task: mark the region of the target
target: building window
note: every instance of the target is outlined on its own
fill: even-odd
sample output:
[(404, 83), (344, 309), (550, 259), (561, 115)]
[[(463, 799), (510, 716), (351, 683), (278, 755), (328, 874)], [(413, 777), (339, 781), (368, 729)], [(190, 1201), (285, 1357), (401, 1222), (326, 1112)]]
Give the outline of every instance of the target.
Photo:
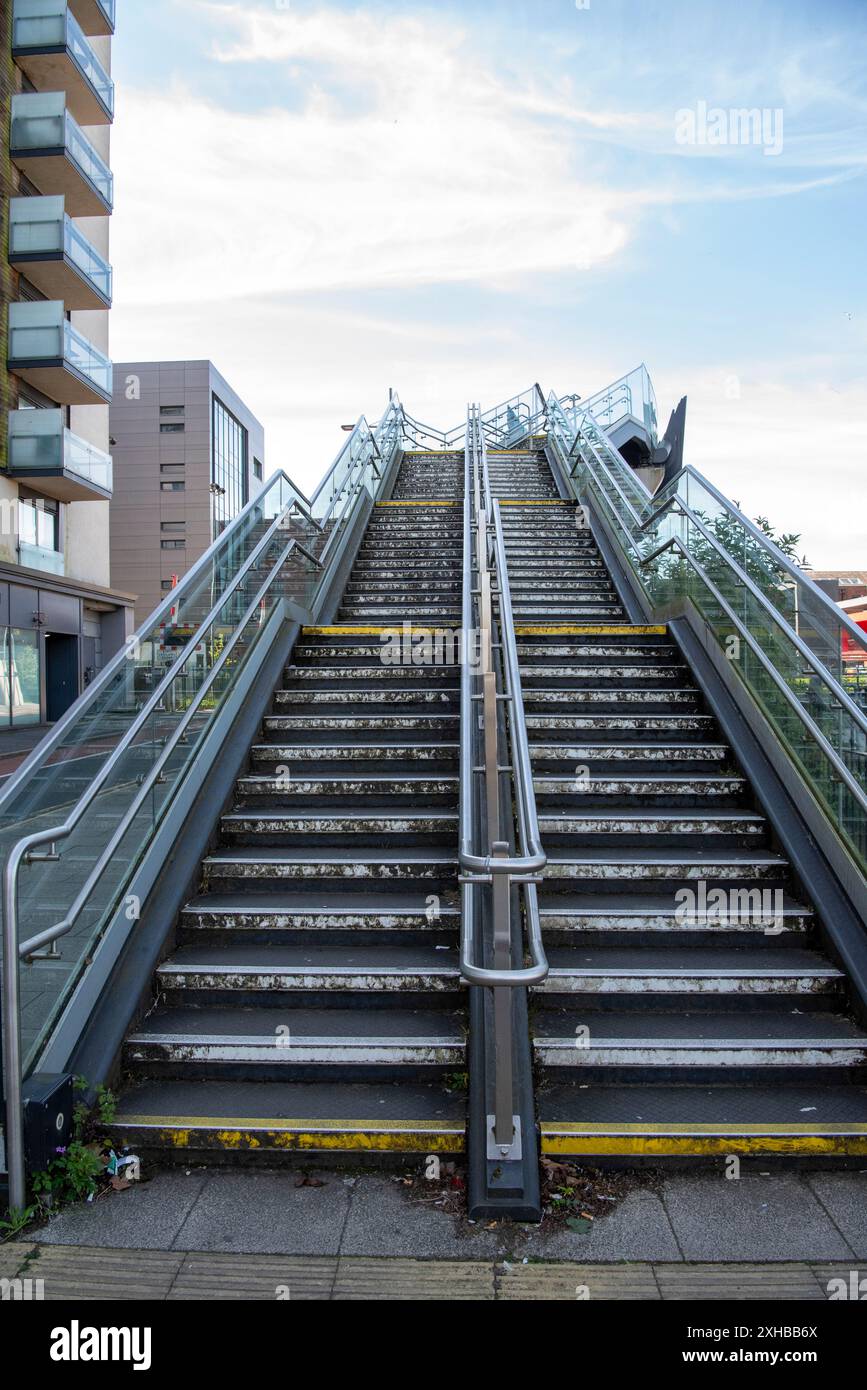
[(172, 417), (183, 416), (185, 411), (184, 405), (169, 405), (165, 406), (160, 406), (160, 413), (161, 417)]
[(177, 434), (185, 432), (185, 425), (182, 421), (181, 423), (160, 423), (160, 434)]
[(161, 524), (161, 530), (164, 532), (185, 532), (185, 521), (163, 521)]
[(263, 476), (263, 466), (260, 460), (259, 460), (254, 457), (253, 462), (253, 475), (256, 480), (261, 481)]
[(238, 420), (214, 394), (212, 402), (212, 467), (213, 531), (215, 538), (241, 510), (248, 500), (248, 434)]
[(164, 591), (169, 591), (176, 587), (175, 582), (171, 579), (165, 579), (161, 581), (161, 589)]
[(56, 551), (61, 550), (60, 537), (60, 522), (59, 503), (51, 499), (33, 498), (19, 498), (19, 539), (21, 544)]
[(0, 626), (0, 727), (18, 727), (39, 724), (41, 719), (41, 680), (39, 638), (37, 632)]
[(186, 542), (183, 538), (182, 540), (161, 540), (161, 548), (165, 550), (177, 550), (186, 548)]
[(160, 485), (161, 491), (166, 492), (176, 492), (185, 491), (185, 482), (173, 482), (163, 481)]
[(173, 474), (173, 475), (184, 472), (185, 465), (181, 463), (168, 463), (160, 465), (160, 472), (164, 474)]

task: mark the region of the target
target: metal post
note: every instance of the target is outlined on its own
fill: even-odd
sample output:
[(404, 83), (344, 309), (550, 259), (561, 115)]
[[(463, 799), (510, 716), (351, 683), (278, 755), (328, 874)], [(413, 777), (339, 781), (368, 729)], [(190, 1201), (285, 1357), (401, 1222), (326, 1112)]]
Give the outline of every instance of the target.
[(9, 1189), (8, 1204), (12, 1212), (24, 1209), (26, 1195), (20, 1026), (20, 997), (16, 892), (18, 863), (21, 853), (17, 845), (11, 853), (4, 877), (3, 975), (3, 1046), (5, 1109), (5, 1142)]

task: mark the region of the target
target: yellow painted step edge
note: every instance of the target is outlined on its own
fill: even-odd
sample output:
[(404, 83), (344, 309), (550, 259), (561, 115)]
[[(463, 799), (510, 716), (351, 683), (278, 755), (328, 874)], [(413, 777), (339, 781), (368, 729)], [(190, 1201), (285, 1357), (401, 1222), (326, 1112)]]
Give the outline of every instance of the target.
[(589, 1124), (551, 1123), (541, 1125), (541, 1152), (552, 1155), (609, 1156), (709, 1156), (739, 1153), (802, 1155), (855, 1156), (867, 1154), (867, 1124), (837, 1123), (815, 1126), (805, 1124), (771, 1125), (736, 1125), (708, 1124), (644, 1126), (624, 1124), (602, 1126)]
[(388, 508), (393, 507), (428, 507), (457, 506), (458, 502), (453, 499), (399, 499), (374, 503), (376, 507)]
[(228, 1149), (254, 1149), (262, 1147), (297, 1149), (420, 1152), (463, 1152), (465, 1145), (464, 1128), (451, 1122), (434, 1120), (414, 1121), (244, 1118), (131, 1115), (117, 1121), (115, 1126), (119, 1131), (151, 1129), (162, 1141), (181, 1149), (194, 1146), (196, 1135), (208, 1130), (220, 1147)]
[(516, 624), (514, 629), (517, 636), (543, 635), (622, 635), (626, 636), (645, 635), (667, 635), (667, 628), (663, 625), (601, 625), (581, 626), (554, 624), (536, 625)]
[[(397, 622), (380, 626), (370, 625), (314, 626), (302, 627), (302, 637), (320, 636), (391, 635), (397, 633), (404, 636), (404, 628), (402, 623)], [(408, 629), (409, 635), (424, 635), (444, 630), (425, 624), (409, 624)]]

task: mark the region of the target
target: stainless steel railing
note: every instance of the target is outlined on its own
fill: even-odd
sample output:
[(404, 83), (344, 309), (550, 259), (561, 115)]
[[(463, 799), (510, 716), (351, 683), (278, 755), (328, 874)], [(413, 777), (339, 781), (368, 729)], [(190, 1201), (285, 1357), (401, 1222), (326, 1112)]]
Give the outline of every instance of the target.
[[(462, 622), (464, 645), (461, 679), (460, 812), (461, 919), (461, 974), (471, 983), (494, 990), (494, 1098), (488, 1138), (492, 1156), (513, 1153), (518, 1127), (512, 1063), (512, 990), (539, 983), (548, 975), (535, 886), (546, 863), (537, 818), (499, 505), (492, 499), (487, 471), (484, 430), (477, 407), (470, 407), (466, 429)], [(519, 885), (530, 966), (515, 965), (512, 922), (512, 885)], [(481, 941), (477, 936), (477, 921), (482, 921)], [(504, 739), (502, 711), (509, 731)], [(469, 658), (472, 636), (475, 665)], [(509, 852), (514, 840), (519, 853)]]

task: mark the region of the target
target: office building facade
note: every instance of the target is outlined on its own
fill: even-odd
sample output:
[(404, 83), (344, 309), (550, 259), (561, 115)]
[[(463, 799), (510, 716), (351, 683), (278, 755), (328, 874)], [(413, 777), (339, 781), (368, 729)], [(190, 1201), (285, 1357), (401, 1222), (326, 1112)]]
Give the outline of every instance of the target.
[(111, 572), (113, 584), (136, 595), (136, 622), (142, 622), (258, 489), (264, 477), (264, 431), (262, 425), (210, 361), (116, 363), (114, 369), (114, 391), (110, 415), (114, 452), (114, 491), (111, 504)]

